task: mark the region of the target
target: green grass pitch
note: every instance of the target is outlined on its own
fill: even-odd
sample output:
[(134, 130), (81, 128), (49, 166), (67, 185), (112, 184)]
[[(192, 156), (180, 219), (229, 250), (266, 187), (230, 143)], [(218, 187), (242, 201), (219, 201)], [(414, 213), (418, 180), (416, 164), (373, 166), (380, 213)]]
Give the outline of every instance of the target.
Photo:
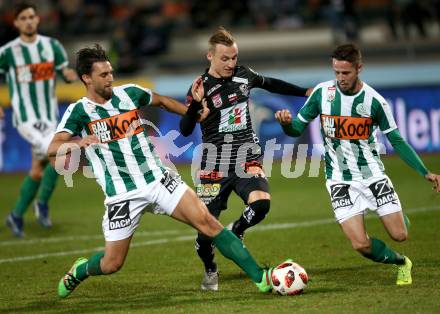
[[(220, 292), (201, 292), (199, 286), (204, 270), (194, 250), (195, 232), (189, 227), (166, 217), (145, 214), (134, 238), (126, 263), (120, 272), (111, 276), (88, 278), (68, 299), (62, 300), (57, 297), (56, 290), (59, 279), (78, 256), (89, 256), (96, 249), (103, 246), (101, 223), (103, 212), (103, 195), (94, 180), (74, 175), (74, 188), (67, 188), (61, 177), (51, 204), (54, 227), (50, 230), (43, 230), (36, 222), (30, 209), (25, 217), (26, 239), (14, 239), (3, 223), (0, 227), (0, 312), (21, 313), (49, 312), (56, 313), (200, 313), (354, 313), (438, 313), (440, 306), (440, 195), (433, 192), (429, 184), (396, 157), (384, 158), (385, 165), (406, 211), (412, 222), (409, 240), (404, 243), (392, 243), (375, 214), (368, 214), (366, 222), (369, 234), (385, 240), (387, 244), (410, 257), (414, 264), (412, 286), (400, 287), (395, 286), (396, 270), (392, 265), (376, 264), (359, 256), (351, 247), (334, 221), (322, 173), (319, 178), (300, 177), (294, 180), (281, 177), (279, 164), (274, 166), (269, 180), (272, 196), (271, 211), (263, 223), (246, 234), (245, 244), (260, 264), (277, 265), (288, 257), (304, 266), (311, 280), (304, 294), (292, 297), (282, 297), (275, 294), (260, 294), (250, 280), (231, 262), (217, 254), (220, 276)], [(13, 205), (23, 175), (0, 175), (2, 220)], [(234, 195), (229, 202), (229, 209), (222, 213), (221, 221), (226, 225), (240, 215), (244, 204)], [(422, 157), (433, 172), (440, 172), (440, 155), (427, 155)], [(178, 167), (185, 180), (189, 182), (189, 167)]]

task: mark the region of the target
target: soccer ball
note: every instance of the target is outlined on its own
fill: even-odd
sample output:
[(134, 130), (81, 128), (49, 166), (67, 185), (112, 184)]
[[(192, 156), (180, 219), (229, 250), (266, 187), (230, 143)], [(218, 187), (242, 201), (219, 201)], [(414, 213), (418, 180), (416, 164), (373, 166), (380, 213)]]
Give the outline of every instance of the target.
[(304, 268), (298, 264), (290, 260), (287, 260), (273, 269), (271, 276), (273, 288), (278, 294), (283, 295), (296, 295), (302, 293), (307, 284), (308, 280), (308, 276)]

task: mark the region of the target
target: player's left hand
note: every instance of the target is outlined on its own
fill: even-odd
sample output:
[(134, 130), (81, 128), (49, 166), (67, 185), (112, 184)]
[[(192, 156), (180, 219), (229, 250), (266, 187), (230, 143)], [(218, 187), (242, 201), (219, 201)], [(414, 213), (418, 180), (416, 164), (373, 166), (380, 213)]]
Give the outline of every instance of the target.
[(191, 92), (194, 100), (198, 102), (201, 102), (204, 97), (204, 92), (203, 81), (201, 76), (198, 76), (194, 81), (192, 85)]
[(71, 82), (76, 81), (78, 78), (78, 76), (75, 70), (66, 67), (66, 68), (63, 69), (62, 72), (65, 80), (70, 83)]
[(200, 124), (200, 122), (204, 121), (209, 114), (210, 112), (210, 110), (207, 105), (207, 101), (206, 98), (203, 98), (202, 103), (202, 109), (198, 111), (199, 115), (197, 120)]
[(425, 177), (427, 180), (433, 183), (433, 190), (437, 191), (435, 192), (440, 192), (440, 175), (432, 173), (428, 173)]

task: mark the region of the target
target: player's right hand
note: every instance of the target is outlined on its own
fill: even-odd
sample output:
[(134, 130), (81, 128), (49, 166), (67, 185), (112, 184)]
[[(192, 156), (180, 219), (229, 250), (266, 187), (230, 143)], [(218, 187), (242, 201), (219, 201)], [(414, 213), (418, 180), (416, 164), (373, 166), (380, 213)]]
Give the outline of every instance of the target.
[(5, 115), (4, 116), (4, 111), (2, 107), (0, 105), (0, 119), (3, 119)]
[(93, 144), (99, 144), (100, 142), (99, 138), (97, 136), (93, 135), (89, 135), (81, 139), (78, 143), (78, 144), (81, 148), (85, 148)]
[(208, 109), (206, 98), (203, 98), (202, 103), (202, 109), (200, 109), (198, 113), (199, 115), (197, 120), (199, 123), (205, 120), (208, 115), (209, 115), (210, 111), (209, 107)]
[(201, 102), (204, 97), (204, 92), (203, 81), (201, 76), (198, 76), (194, 81), (192, 85), (191, 92), (194, 100), (198, 102)]
[(286, 125), (291, 123), (292, 121), (292, 116), (289, 110), (287, 109), (282, 109), (284, 110), (280, 110), (275, 113), (275, 117), (281, 125)]

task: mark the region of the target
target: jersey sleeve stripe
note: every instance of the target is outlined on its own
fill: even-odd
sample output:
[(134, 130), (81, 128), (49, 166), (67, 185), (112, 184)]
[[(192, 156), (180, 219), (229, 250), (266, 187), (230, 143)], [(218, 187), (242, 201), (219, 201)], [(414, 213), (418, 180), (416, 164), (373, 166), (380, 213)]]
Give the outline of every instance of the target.
[(308, 121), (299, 113), (298, 112), (297, 116), (299, 119), (301, 121), (305, 123), (309, 123), (309, 121)]

